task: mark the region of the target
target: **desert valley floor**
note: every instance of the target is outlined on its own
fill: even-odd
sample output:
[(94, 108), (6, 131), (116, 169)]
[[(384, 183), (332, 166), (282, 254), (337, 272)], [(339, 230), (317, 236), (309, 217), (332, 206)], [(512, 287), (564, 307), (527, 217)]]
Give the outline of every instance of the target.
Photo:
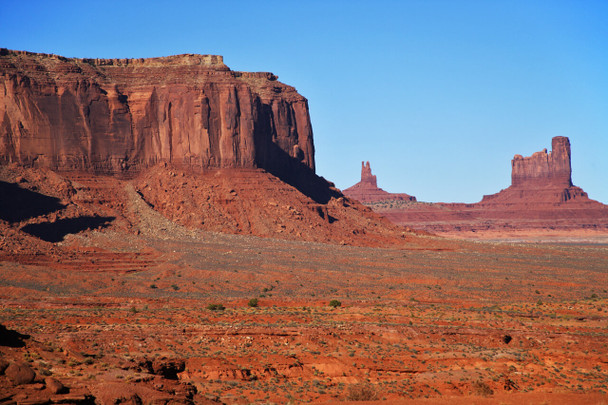
[[(608, 381), (608, 247), (604, 245), (520, 244), (458, 241), (430, 236), (408, 236), (400, 249), (369, 248), (214, 233), (183, 228), (142, 207), (140, 234), (98, 230), (68, 236), (59, 245), (62, 253), (4, 253), (0, 259), (0, 323), (6, 327), (0, 352), (5, 361), (23, 361), (36, 372), (37, 384), (14, 386), (0, 375), (0, 403), (94, 403), (169, 403), (292, 403), (370, 400), (391, 403), (495, 403), (514, 404), (607, 403)], [(50, 395), (43, 382), (47, 375), (70, 389)], [(258, 307), (247, 306), (251, 298), (258, 298)], [(226, 309), (208, 309), (209, 304), (222, 304)], [(342, 303), (336, 308), (327, 305), (334, 298)]]

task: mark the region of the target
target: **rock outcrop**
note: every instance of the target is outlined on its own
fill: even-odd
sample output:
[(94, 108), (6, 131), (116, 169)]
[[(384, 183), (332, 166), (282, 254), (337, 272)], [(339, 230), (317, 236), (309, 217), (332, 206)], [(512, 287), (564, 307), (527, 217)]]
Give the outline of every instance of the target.
[(549, 204), (560, 204), (574, 199), (579, 203), (593, 202), (582, 189), (573, 185), (571, 178), (571, 152), (569, 139), (565, 137), (553, 137), (552, 142), (552, 151), (548, 152), (544, 149), (528, 157), (523, 157), (519, 155), (515, 155), (512, 161), (512, 183), (510, 187), (496, 194), (484, 196), (480, 204), (491, 207), (503, 204), (530, 204), (537, 205), (542, 203)]
[(369, 162), (362, 162), (361, 177), (361, 181), (349, 188), (342, 190), (344, 194), (351, 198), (358, 200), (363, 203), (372, 203), (380, 201), (394, 200), (397, 201), (416, 201), (416, 197), (403, 193), (396, 194), (387, 192), (377, 186), (377, 180), (376, 176), (372, 174), (370, 164)]
[(585, 191), (571, 183), (571, 153), (569, 140), (565, 137), (555, 137), (552, 141), (552, 151), (543, 150), (528, 157), (515, 155), (512, 161), (512, 185), (496, 194), (484, 196), (479, 203), (472, 204), (450, 203), (421, 203), (399, 204), (380, 202), (371, 205), (375, 211), (380, 213), (395, 223), (433, 232), (464, 236), (481, 237), (485, 234), (495, 237), (503, 237), (509, 234), (519, 237), (523, 234), (558, 233), (565, 235), (587, 235), (593, 233), (608, 233), (608, 206), (590, 199)]
[(82, 170), (91, 172), (128, 175), (162, 161), (195, 169), (216, 168), (261, 168), (288, 176), (302, 169), (315, 171), (313, 138), (307, 100), (293, 88), (277, 81), (277, 76), (267, 72), (252, 73), (232, 71), (224, 64), (221, 56), (192, 54), (146, 59), (77, 59), (45, 54), (0, 49), (0, 162), (62, 170)]
[(512, 186), (522, 188), (530, 188), (538, 186), (544, 187), (548, 186), (563, 187), (572, 187), (571, 172), (571, 152), (569, 139), (566, 137), (554, 137), (552, 140), (552, 151), (547, 154), (547, 149), (535, 153), (529, 157), (523, 157), (520, 155), (515, 155), (512, 161)]

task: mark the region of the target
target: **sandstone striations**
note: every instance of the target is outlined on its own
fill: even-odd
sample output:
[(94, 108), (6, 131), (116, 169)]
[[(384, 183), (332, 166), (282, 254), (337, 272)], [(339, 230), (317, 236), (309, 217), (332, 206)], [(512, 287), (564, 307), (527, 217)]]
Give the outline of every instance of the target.
[(372, 175), (370, 164), (369, 162), (362, 162), (361, 181), (353, 186), (343, 190), (344, 194), (363, 203), (370, 203), (389, 200), (404, 201), (416, 201), (416, 198), (405, 193), (397, 194), (389, 193), (377, 186), (377, 179), (375, 175)]
[(515, 237), (553, 234), (565, 237), (578, 235), (584, 237), (608, 233), (608, 206), (588, 198), (587, 193), (572, 184), (571, 175), (571, 152), (569, 139), (565, 137), (555, 137), (552, 141), (552, 151), (543, 150), (528, 157), (515, 155), (512, 161), (512, 185), (496, 194), (484, 196), (481, 202), (473, 204), (447, 203), (438, 203), (390, 204), (386, 202), (377, 202), (371, 207), (395, 223), (438, 233), (477, 237)]
[(277, 81), (277, 76), (270, 73), (252, 73), (232, 71), (224, 64), (222, 56), (193, 54), (147, 59), (79, 59), (50, 55), (0, 49), (0, 161), (61, 170), (84, 170), (97, 173), (126, 174), (163, 162), (194, 168), (263, 168), (271, 172), (286, 174), (304, 167), (314, 171), (314, 149), (307, 100), (293, 88)]

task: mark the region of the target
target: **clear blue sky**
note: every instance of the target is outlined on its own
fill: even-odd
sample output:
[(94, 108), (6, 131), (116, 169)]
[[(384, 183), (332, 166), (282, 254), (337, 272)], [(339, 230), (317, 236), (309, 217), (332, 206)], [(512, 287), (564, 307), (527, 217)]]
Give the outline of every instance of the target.
[(0, 47), (76, 57), (148, 57), (187, 53), (220, 54), (233, 70), (275, 72), (281, 81), (296, 87), (309, 101), (316, 146), (317, 172), (344, 189), (359, 181), (360, 161), (369, 159), (380, 186), (388, 191), (409, 193), (424, 201), (475, 201), (510, 185), (510, 161), (514, 154), (527, 155), (551, 146), (552, 136), (569, 136), (572, 146), (573, 181), (593, 198), (608, 204), (608, 1), (461, 0), (373, 1), (150, 1), (52, 1), (2, 0), (0, 4)]

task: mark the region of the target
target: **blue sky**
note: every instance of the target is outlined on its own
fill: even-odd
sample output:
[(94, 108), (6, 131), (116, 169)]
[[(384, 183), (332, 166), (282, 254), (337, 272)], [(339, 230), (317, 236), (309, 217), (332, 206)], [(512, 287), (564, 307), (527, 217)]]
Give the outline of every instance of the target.
[(404, 192), (417, 196), (420, 201), (475, 202), (510, 185), (510, 161), (515, 153), (526, 156), (550, 146), (552, 136), (569, 136), (572, 146), (573, 181), (593, 198), (608, 204), (608, 2), (603, 0), (499, 1), (472, 0), (364, 1), (102, 1), (98, 2), (4, 0), (0, 2), (0, 47), (76, 57), (148, 57), (187, 53), (220, 54), (232, 70), (275, 72), (283, 82), (295, 86), (309, 101), (316, 146), (317, 172), (344, 189), (359, 181), (360, 161), (369, 160), (380, 187), (392, 192)]

